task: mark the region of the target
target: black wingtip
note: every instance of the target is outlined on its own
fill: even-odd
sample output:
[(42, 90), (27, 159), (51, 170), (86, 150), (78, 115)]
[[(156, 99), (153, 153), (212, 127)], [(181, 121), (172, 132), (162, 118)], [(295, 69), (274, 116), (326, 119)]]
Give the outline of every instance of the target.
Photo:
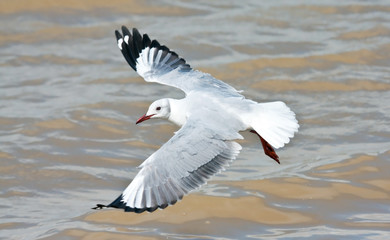
[(143, 42), (142, 47), (143, 49), (150, 46), (151, 45), (151, 41), (148, 35), (147, 34), (143, 34)]
[(152, 40), (151, 45), (150, 43), (150, 48), (160, 48), (160, 43), (156, 40)]
[(126, 35), (131, 36), (131, 34), (127, 27), (126, 26), (122, 26), (121, 30), (122, 30), (123, 35), (126, 36)]
[(126, 26), (121, 26), (122, 34), (117, 30), (115, 32), (116, 37), (118, 42), (118, 46), (129, 65), (137, 72), (137, 60), (140, 56), (141, 52), (146, 48), (156, 48), (157, 50), (153, 56), (151, 56), (151, 61), (155, 60), (159, 51), (162, 52), (159, 58), (161, 62), (161, 60), (169, 54), (170, 54), (169, 60), (165, 59), (165, 64), (170, 64), (169, 67), (173, 69), (179, 68), (179, 71), (183, 72), (191, 70), (190, 64), (189, 66), (184, 59), (179, 57), (176, 53), (170, 50), (167, 46), (162, 45), (156, 40), (151, 40), (147, 34), (141, 35), (137, 28), (132, 28), (131, 32)]
[(133, 28), (132, 30), (133, 34), (134, 37), (138, 38), (142, 38), (140, 33), (139, 32), (137, 28)]
[(109, 206), (101, 204), (96, 204), (96, 206), (90, 209), (99, 210), (104, 208), (108, 208)]
[(123, 210), (126, 206), (126, 205), (122, 200), (123, 195), (122, 194), (117, 198), (113, 201), (113, 202), (108, 205), (108, 207), (119, 208), (123, 208)]
[(107, 205), (101, 204), (96, 204), (96, 206), (90, 209), (99, 210), (100, 210), (104, 208), (115, 208), (122, 209), (126, 212), (142, 213), (146, 211), (149, 212), (153, 212), (157, 210), (159, 208), (163, 209), (169, 206), (169, 204), (164, 204), (160, 206), (157, 206), (149, 208), (133, 208), (126, 206), (126, 203), (122, 201), (122, 197), (123, 196), (122, 194), (111, 203)]
[(122, 36), (118, 30), (115, 30), (115, 34), (117, 41), (122, 38)]
[(122, 194), (111, 203), (107, 205), (101, 204), (96, 204), (96, 207), (94, 207), (91, 209), (98, 210), (105, 208), (121, 208), (125, 209), (126, 208), (126, 204), (120, 200), (122, 200)]
[(91, 209), (98, 210), (105, 208), (120, 208), (124, 209), (126, 208), (126, 204), (120, 200), (122, 200), (122, 194), (111, 203), (107, 205), (101, 204), (96, 204), (96, 206)]
[(133, 35), (133, 52), (135, 59), (137, 59), (143, 48), (143, 40), (141, 35), (137, 29), (135, 28), (132, 29)]

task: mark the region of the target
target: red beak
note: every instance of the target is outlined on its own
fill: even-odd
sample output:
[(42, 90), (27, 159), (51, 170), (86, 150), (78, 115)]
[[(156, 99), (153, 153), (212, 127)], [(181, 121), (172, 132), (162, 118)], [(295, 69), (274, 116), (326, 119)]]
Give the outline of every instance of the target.
[(156, 114), (146, 115), (147, 114), (144, 115), (137, 120), (136, 124), (140, 123), (151, 118), (151, 117), (155, 115)]

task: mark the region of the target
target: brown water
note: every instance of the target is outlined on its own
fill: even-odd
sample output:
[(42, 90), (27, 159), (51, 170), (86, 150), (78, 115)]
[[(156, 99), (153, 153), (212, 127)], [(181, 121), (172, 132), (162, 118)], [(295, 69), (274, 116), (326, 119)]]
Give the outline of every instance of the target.
[[(390, 239), (390, 3), (386, 1), (324, 1), (320, 3), (295, 1), (246, 1), (204, 1), (193, 3), (182, 0), (156, 2), (150, 1), (101, 0), (67, 1), (33, 0), (2, 1), (0, 7), (0, 239), (282, 239)], [(89, 209), (97, 203), (108, 203), (116, 198), (136, 174), (138, 165), (172, 136), (178, 128), (164, 121), (150, 121), (137, 127), (133, 122), (144, 113), (151, 102), (162, 97), (183, 97), (181, 91), (161, 85), (146, 83), (129, 68), (117, 47), (113, 32), (123, 25), (134, 26), (175, 50), (195, 68), (209, 72), (244, 92), (247, 97), (259, 101), (284, 100), (296, 113), (301, 125), (300, 131), (290, 144), (278, 151), (282, 164), (278, 165), (264, 155), (256, 136), (246, 133), (242, 142), (243, 149), (239, 157), (228, 170), (216, 176), (205, 186), (189, 195), (175, 205), (153, 213), (134, 214), (112, 209), (97, 211)]]

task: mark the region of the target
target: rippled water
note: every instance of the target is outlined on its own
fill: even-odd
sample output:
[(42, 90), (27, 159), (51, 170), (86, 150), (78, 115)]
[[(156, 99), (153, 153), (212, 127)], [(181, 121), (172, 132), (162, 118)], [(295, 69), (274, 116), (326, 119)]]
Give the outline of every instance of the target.
[[(390, 239), (390, 227), (390, 5), (388, 1), (272, 1), (175, 1), (147, 2), (118, 0), (104, 1), (35, 1), (0, 1), (0, 239), (9, 239), (306, 239)], [(183, 97), (182, 93), (175, 89), (145, 82), (130, 69), (117, 48), (113, 31), (122, 25), (135, 27), (178, 52), (195, 68), (208, 72), (239, 89), (249, 98), (259, 101), (284, 100), (297, 114), (301, 127), (293, 141), (278, 152), (282, 164), (278, 165), (264, 155), (256, 136), (244, 134), (243, 149), (239, 157), (228, 170), (216, 176), (205, 186), (164, 210), (139, 215), (118, 210), (90, 210), (97, 203), (109, 203), (124, 189), (135, 175), (139, 164), (171, 137), (176, 127), (164, 121), (150, 121), (137, 127), (133, 122), (144, 113), (151, 102), (162, 97)]]

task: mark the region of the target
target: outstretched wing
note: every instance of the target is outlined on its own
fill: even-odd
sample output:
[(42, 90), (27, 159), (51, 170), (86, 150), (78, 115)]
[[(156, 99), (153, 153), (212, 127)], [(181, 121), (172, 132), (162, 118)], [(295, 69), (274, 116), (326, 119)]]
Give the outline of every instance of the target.
[(236, 132), (230, 131), (228, 133), (220, 131), (216, 131), (200, 122), (199, 120), (190, 118), (184, 126), (166, 143), (157, 151), (150, 156), (140, 167), (141, 169), (131, 183), (117, 199), (106, 207), (122, 208), (126, 211), (139, 212), (147, 211), (151, 212), (159, 208), (164, 208), (175, 203), (182, 198), (186, 194), (204, 184), (213, 175), (219, 172), (232, 161), (235, 159), (241, 149), (239, 144), (231, 140), (243, 137)]
[(221, 81), (214, 78), (210, 75), (192, 69), (188, 63), (182, 58), (165, 46), (160, 44), (157, 40), (151, 40), (147, 34), (143, 34), (142, 36), (136, 28), (132, 28), (132, 33), (124, 26), (122, 26), (122, 34), (116, 30), (115, 33), (117, 40), (118, 46), (129, 65), (141, 76), (148, 82), (156, 82), (178, 88), (187, 93), (194, 90), (202, 89), (202, 91), (209, 89), (216, 89), (226, 95), (233, 96), (242, 96), (233, 87)]

